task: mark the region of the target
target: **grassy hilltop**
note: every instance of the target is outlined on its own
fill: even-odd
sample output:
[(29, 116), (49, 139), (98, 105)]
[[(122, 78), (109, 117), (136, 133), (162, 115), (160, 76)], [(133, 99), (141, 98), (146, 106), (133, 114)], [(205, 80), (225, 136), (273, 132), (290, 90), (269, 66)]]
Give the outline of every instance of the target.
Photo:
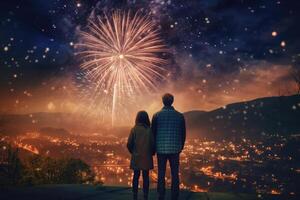
[[(44, 186), (25, 187), (21, 187), (1, 188), (0, 191), (2, 200), (20, 200), (18, 199), (27, 200), (101, 200), (128, 200), (132, 199), (131, 188), (125, 187), (99, 186), (81, 185), (42, 185)], [(258, 197), (254, 194), (244, 194), (222, 193), (196, 193), (189, 191), (181, 191), (180, 200), (243, 200), (266, 199), (285, 199), (279, 196)], [(152, 189), (149, 196), (149, 200), (157, 199), (156, 189)], [(170, 199), (170, 191), (167, 191), (166, 199)], [(142, 192), (139, 192), (140, 200), (142, 197)]]

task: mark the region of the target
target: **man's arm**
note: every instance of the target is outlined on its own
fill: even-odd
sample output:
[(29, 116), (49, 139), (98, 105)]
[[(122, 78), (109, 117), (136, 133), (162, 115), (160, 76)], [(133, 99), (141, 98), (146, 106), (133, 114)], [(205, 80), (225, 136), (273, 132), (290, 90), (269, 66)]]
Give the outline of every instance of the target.
[(156, 151), (156, 142), (157, 128), (157, 117), (155, 113), (152, 118), (151, 127), (152, 132), (154, 140), (154, 151)]
[(154, 133), (153, 135), (152, 130), (150, 136), (150, 141), (151, 151), (152, 155), (155, 155), (155, 146)]
[(182, 151), (183, 149), (185, 144), (186, 138), (186, 127), (184, 115), (182, 115)]

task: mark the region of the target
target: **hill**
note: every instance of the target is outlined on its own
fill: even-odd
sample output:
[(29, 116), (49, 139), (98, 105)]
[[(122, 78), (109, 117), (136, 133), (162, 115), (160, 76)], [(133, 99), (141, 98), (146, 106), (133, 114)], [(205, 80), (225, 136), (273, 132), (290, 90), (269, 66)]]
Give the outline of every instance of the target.
[[(44, 185), (44, 186), (5, 188), (0, 188), (1, 196), (1, 200), (20, 200), (18, 199), (27, 200), (59, 200), (63, 199), (74, 200), (95, 200), (99, 199), (104, 200), (128, 200), (132, 199), (131, 188), (125, 187), (99, 186), (81, 185)], [(227, 193), (212, 193), (214, 192), (197, 193), (189, 191), (181, 191), (180, 200), (228, 200), (249, 200), (260, 199), (254, 194)], [(157, 199), (156, 189), (150, 189), (149, 200)], [(278, 195), (276, 196), (267, 195), (269, 196), (263, 196), (263, 199), (285, 199)], [(170, 192), (168, 189), (166, 199), (170, 199)], [(142, 192), (140, 190), (139, 194), (142, 196)]]
[(8, 134), (12, 135), (26, 132), (42, 130), (47, 132), (51, 132), (50, 128), (57, 129), (65, 129), (71, 132), (84, 132), (84, 133), (96, 131), (101, 131), (102, 129), (97, 122), (90, 120), (85, 116), (81, 116), (69, 113), (54, 113), (40, 112), (42, 113), (18, 114), (0, 114), (0, 134)]
[(299, 121), (300, 117), (300, 95), (271, 97), (257, 99), (249, 101), (231, 104), (215, 110), (207, 112), (200, 111), (196, 111), (184, 113), (187, 124), (187, 128), (191, 136), (195, 137), (222, 138), (245, 135), (246, 136), (258, 136), (262, 134), (271, 134), (288, 135), (300, 133), (300, 125)]
[[(300, 95), (295, 95), (291, 96), (269, 97), (242, 102), (230, 104), (221, 108), (207, 112), (203, 111), (191, 111), (184, 113), (186, 120), (188, 133), (188, 137), (203, 137), (215, 139), (221, 139), (234, 136), (258, 136), (262, 134), (273, 134), (288, 135), (300, 133)], [(16, 134), (33, 131), (41, 131), (47, 134), (55, 134), (82, 133), (100, 133), (111, 134), (117, 136), (127, 136), (131, 127), (118, 127), (111, 129), (105, 128), (94, 120), (90, 120), (83, 116), (67, 113), (33, 113), (24, 115), (12, 114), (0, 114), (0, 134), (7, 134), (11, 135)]]

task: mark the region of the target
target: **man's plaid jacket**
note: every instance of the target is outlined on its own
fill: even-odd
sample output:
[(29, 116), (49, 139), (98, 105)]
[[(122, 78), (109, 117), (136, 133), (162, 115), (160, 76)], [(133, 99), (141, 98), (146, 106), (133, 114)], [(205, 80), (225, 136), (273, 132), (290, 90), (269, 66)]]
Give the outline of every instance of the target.
[(162, 110), (153, 115), (152, 122), (152, 130), (155, 138), (156, 150), (156, 154), (171, 154), (180, 153), (183, 149), (186, 137), (186, 133), (185, 120), (183, 114), (175, 110), (173, 106), (164, 106)]

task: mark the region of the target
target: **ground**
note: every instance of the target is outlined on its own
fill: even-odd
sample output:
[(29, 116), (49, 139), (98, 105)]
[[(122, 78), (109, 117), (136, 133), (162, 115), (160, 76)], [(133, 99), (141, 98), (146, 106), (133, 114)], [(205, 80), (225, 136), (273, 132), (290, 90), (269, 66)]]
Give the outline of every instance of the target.
[[(44, 186), (4, 188), (0, 188), (0, 192), (1, 200), (20, 200), (18, 199), (27, 200), (104, 200), (108, 199), (119, 200), (128, 200), (132, 199), (131, 188), (125, 187), (100, 186), (80, 185), (44, 185)], [(180, 200), (245, 200), (262, 199), (257, 197), (257, 195), (225, 193), (196, 193), (188, 191), (181, 191)], [(149, 197), (149, 200), (157, 199), (157, 197), (155, 189), (151, 189)], [(264, 199), (280, 199), (274, 196), (273, 197), (263, 198)], [(170, 191), (167, 192), (166, 200), (169, 199)], [(142, 200), (142, 192), (139, 192), (140, 198)]]

